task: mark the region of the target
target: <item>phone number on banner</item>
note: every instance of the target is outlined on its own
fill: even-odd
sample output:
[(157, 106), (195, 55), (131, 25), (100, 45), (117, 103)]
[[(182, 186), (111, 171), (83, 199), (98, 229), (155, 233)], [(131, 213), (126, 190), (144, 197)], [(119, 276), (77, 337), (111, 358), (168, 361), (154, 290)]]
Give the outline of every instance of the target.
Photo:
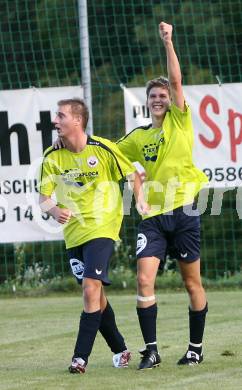
[(209, 180), (209, 181), (222, 182), (224, 181), (229, 182), (242, 181), (242, 167), (237, 168), (235, 167), (219, 167), (217, 168), (204, 168), (203, 171), (207, 176)]
[[(35, 218), (34, 217), (32, 207), (33, 206), (26, 206), (25, 208), (18, 206), (14, 208), (13, 211), (16, 217), (16, 221), (19, 222), (28, 220), (31, 221)], [(5, 222), (7, 216), (7, 212), (5, 208), (1, 206), (0, 207), (0, 223)], [(47, 213), (43, 213), (40, 217), (44, 220), (48, 220), (50, 217)]]

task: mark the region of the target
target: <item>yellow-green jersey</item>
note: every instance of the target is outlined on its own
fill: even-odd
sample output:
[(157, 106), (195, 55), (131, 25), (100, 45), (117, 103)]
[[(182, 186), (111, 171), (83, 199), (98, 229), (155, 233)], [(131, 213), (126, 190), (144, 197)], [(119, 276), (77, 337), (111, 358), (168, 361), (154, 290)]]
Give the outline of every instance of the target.
[(146, 179), (144, 185), (144, 190), (151, 208), (150, 213), (142, 218), (145, 218), (171, 211), (183, 205), (192, 203), (196, 195), (199, 191), (208, 181), (207, 177), (204, 173), (194, 166), (192, 154), (194, 135), (190, 108), (186, 104), (183, 112), (176, 105), (172, 104), (166, 114), (161, 128), (153, 128), (151, 124), (149, 126), (136, 128), (117, 142), (118, 147), (132, 163), (137, 161), (145, 168), (146, 174)]
[(134, 172), (135, 168), (114, 143), (101, 137), (92, 136), (88, 137), (86, 146), (81, 152), (75, 153), (63, 148), (57, 150), (50, 147), (45, 151), (40, 174), (39, 191), (41, 194), (49, 197), (54, 193), (59, 207), (71, 209), (72, 215), (71, 219), (64, 227), (64, 237), (67, 249), (78, 246), (86, 242), (96, 238), (109, 238), (115, 240), (119, 240), (119, 233), (123, 215), (123, 207), (119, 184), (119, 180)]

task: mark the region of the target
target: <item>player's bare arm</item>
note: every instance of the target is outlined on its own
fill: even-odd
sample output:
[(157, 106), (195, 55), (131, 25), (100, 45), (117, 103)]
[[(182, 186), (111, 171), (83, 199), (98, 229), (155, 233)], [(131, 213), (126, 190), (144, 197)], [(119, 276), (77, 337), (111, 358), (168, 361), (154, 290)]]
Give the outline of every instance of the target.
[(136, 207), (139, 214), (143, 215), (147, 215), (150, 209), (150, 207), (148, 203), (145, 200), (142, 184), (142, 181), (138, 172), (135, 172), (135, 173), (129, 176), (128, 179), (131, 185), (131, 187), (133, 190), (136, 202)]
[(168, 76), (170, 87), (170, 91), (172, 100), (175, 105), (182, 110), (184, 109), (184, 98), (182, 88), (182, 79), (180, 67), (178, 59), (173, 45), (172, 38), (172, 33), (173, 29), (172, 25), (168, 24), (162, 21), (159, 25), (159, 33), (164, 45), (166, 51), (167, 61), (167, 68)]
[(70, 210), (65, 208), (61, 208), (56, 205), (54, 201), (50, 197), (40, 194), (39, 201), (40, 207), (43, 212), (47, 212), (50, 215), (58, 222), (62, 224), (63, 224), (69, 221), (72, 215)]

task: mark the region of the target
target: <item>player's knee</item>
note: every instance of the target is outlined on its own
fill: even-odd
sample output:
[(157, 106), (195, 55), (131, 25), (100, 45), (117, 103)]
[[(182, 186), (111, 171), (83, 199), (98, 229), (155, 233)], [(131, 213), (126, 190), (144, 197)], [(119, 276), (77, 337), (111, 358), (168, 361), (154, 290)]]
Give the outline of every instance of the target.
[(184, 280), (184, 284), (187, 291), (189, 295), (200, 294), (203, 290), (203, 289), (202, 285), (200, 281), (194, 280), (189, 278), (189, 279)]
[(138, 288), (141, 289), (147, 288), (151, 288), (153, 284), (152, 283), (152, 279), (144, 273), (138, 273), (137, 278)]
[(84, 283), (83, 286), (83, 297), (85, 302), (91, 302), (95, 300), (96, 301), (100, 300), (101, 288), (101, 282), (97, 280), (89, 280), (89, 281)]

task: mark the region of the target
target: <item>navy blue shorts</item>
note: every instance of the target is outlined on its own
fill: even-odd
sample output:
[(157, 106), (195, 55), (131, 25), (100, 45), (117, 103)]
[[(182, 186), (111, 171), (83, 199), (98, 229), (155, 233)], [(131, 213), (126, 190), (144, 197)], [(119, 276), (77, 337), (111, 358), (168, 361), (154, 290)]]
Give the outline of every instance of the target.
[(114, 241), (109, 238), (98, 238), (87, 242), (79, 246), (68, 249), (67, 252), (68, 257), (73, 274), (76, 278), (78, 283), (81, 285), (83, 278), (88, 278), (101, 280), (104, 285), (110, 285), (111, 283), (108, 278), (108, 274), (109, 262), (113, 252), (114, 248)]
[(193, 262), (200, 258), (200, 218), (198, 210), (193, 208), (197, 206), (188, 205), (180, 207), (172, 211), (173, 214), (169, 213), (161, 214), (144, 220), (139, 224), (136, 253), (138, 259), (141, 258), (154, 256), (160, 259), (163, 264), (167, 254), (180, 261), (187, 262)]

